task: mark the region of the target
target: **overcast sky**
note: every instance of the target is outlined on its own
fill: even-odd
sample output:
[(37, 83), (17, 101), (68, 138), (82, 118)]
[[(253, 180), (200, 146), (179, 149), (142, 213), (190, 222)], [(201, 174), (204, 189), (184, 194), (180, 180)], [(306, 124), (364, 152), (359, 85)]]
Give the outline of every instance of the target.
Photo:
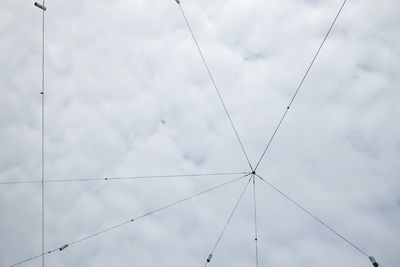
[[(78, 178), (249, 171), (249, 168), (177, 5), (173, 0), (64, 1), (50, 0), (46, 2), (46, 179)], [(386, 267), (400, 265), (400, 73), (400, 1), (348, 0), (334, 28), (257, 172), (306, 207)], [(341, 0), (292, 0), (286, 1), (240, 0), (182, 0), (182, 5), (201, 46), (252, 164), (257, 162), (285, 108), (341, 4)], [(46, 257), (46, 266), (203, 266), (247, 180), (243, 180), (225, 187)], [(3, 0), (0, 12), (0, 181), (41, 180), (41, 11), (30, 1)], [(239, 176), (225, 176), (140, 181), (78, 182), (46, 184), (46, 251), (55, 248), (169, 203)], [(371, 266), (366, 257), (321, 226), (287, 200), (257, 179), (257, 198), (260, 266), (306, 267)], [(41, 253), (41, 184), (18, 185), (0, 185), (0, 266), (6, 266)], [(254, 227), (252, 191), (249, 187), (218, 247), (209, 266), (255, 266)], [(40, 258), (23, 266), (41, 266)]]

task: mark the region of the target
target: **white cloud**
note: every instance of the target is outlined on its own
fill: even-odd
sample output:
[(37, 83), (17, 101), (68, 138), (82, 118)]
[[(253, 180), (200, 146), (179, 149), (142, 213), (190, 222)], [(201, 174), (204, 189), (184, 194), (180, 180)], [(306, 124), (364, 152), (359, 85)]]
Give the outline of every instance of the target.
[[(80, 178), (230, 171), (247, 171), (247, 164), (177, 6), (174, 1), (119, 1), (47, 2), (46, 23), (46, 174), (48, 178)], [(319, 216), (386, 266), (399, 266), (400, 192), (398, 159), (400, 155), (399, 90), (399, 2), (392, 0), (378, 2), (353, 0), (348, 2), (271, 147), (260, 166), (259, 173)], [(258, 158), (340, 5), (338, 1), (204, 1), (182, 3), (253, 165)], [(243, 181), (82, 243), (46, 257), (48, 266), (120, 266), (134, 264), (140, 266), (194, 266), (203, 264), (226, 220), (243, 186)], [(31, 2), (6, 0), (0, 9), (1, 61), (0, 71), (1, 139), (0, 182), (15, 179), (40, 179), (40, 111), (41, 13)], [(46, 185), (46, 248), (51, 249), (227, 180), (231, 177), (136, 181), (90, 182)], [(260, 265), (307, 266), (368, 265), (368, 260), (260, 182), (257, 186), (258, 197)], [(0, 265), (6, 265), (41, 252), (40, 184), (0, 186)], [(212, 266), (241, 266), (254, 264), (253, 222), (251, 188), (247, 192), (213, 257)], [(24, 265), (40, 266), (40, 259)]]

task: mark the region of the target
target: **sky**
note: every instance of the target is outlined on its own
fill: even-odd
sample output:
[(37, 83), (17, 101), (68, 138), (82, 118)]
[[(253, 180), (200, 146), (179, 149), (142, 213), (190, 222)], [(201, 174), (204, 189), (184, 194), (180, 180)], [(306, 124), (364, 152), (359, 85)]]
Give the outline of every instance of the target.
[[(249, 167), (177, 5), (173, 0), (64, 1), (48, 0), (45, 18), (45, 176), (46, 180), (206, 173), (249, 172)], [(348, 0), (338, 20), (257, 171), (259, 175), (301, 204), (386, 267), (400, 265), (400, 106), (400, 34), (400, 1)], [(180, 0), (252, 164), (256, 164), (341, 4), (338, 0), (243, 1), (235, 0)], [(203, 266), (248, 179), (244, 179), (47, 256), (46, 266)], [(41, 40), (42, 12), (30, 1), (3, 0), (0, 12), (0, 106), (0, 182), (41, 180)], [(45, 184), (45, 248), (50, 250), (240, 176), (232, 175), (161, 179), (49, 183)], [(314, 266), (371, 266), (368, 258), (327, 230), (257, 178), (256, 185), (259, 266), (309, 267)], [(0, 184), (0, 266), (6, 266), (41, 253), (41, 184)], [(249, 185), (208, 266), (256, 266), (255, 258), (253, 192)], [(42, 266), (39, 258), (20, 266)]]

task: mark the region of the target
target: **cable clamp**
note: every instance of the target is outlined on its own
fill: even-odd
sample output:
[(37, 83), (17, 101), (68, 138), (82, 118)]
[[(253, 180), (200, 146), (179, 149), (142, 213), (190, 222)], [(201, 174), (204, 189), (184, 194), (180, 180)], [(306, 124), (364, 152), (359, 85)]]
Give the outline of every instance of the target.
[(48, 10), (47, 9), (45, 6), (39, 3), (35, 2), (34, 5), (39, 8), (43, 10), (44, 11)]
[(180, 0), (175, 0), (178, 5), (180, 4)]
[(208, 264), (211, 260), (212, 256), (212, 254), (209, 254), (209, 255), (207, 259)]

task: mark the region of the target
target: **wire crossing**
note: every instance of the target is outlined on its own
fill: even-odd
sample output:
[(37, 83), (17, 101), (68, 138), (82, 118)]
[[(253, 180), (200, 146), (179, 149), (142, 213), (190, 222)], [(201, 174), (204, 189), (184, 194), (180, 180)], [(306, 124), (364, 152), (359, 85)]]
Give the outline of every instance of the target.
[(242, 150), (244, 155), (251, 170), (253, 170), (253, 168), (251, 164), (248, 156), (241, 140), (239, 136), (238, 132), (228, 111), (224, 101), (220, 92), (217, 86), (212, 74), (210, 70), (200, 47), (192, 29), (190, 25), (186, 15), (181, 5), (179, 0), (175, 0), (179, 7), (187, 26), (194, 41), (198, 51), (201, 57), (208, 74), (213, 85), (218, 95), (220, 101), (223, 107), (231, 125), (234, 132)]
[(260, 266), (259, 265), (258, 252), (258, 238), (257, 219), (257, 215), (256, 196), (256, 181), (254, 173), (252, 176), (253, 188), (253, 199), (254, 217), (254, 228), (255, 234), (254, 232), (255, 247), (256, 265), (256, 267)]
[[(152, 179), (183, 178), (198, 177), (217, 176), (234, 175), (247, 174), (250, 172), (223, 172), (221, 173), (209, 173), (187, 174), (182, 174), (162, 175), (140, 176), (111, 177), (91, 178), (76, 178), (64, 179), (44, 180), (43, 183), (54, 183), (77, 182), (103, 181), (126, 180)], [(42, 183), (42, 180), (29, 180), (25, 181), (12, 181), (0, 182), (0, 185), (25, 184), (31, 184)]]
[(251, 176), (241, 193), (230, 215), (224, 226), (222, 231), (219, 236), (211, 252), (208, 257), (204, 266), (204, 267), (208, 265), (209, 262), (210, 264), (213, 255), (219, 243), (233, 216), (244, 194), (253, 176), (252, 174)]
[(256, 174), (263, 182), (280, 194), (285, 198), (291, 202), (296, 206), (302, 210), (320, 224), (330, 231), (357, 250), (359, 252), (365, 256), (369, 257), (369, 255), (356, 245), (340, 234), (334, 229), (315, 215), (307, 209), (292, 198), (290, 197), (275, 186), (268, 181), (257, 174)]
[(272, 142), (281, 125), (287, 114), (291, 106), (299, 92), (314, 63), (320, 52), (331, 31), (337, 20), (341, 12), (347, 1), (348, 0), (344, 0), (341, 5), (336, 15), (322, 41), (311, 62), (308, 67), (292, 97), (283, 114), (273, 133), (268, 142), (266, 147), (263, 152), (259, 160), (256, 165), (255, 170), (258, 168), (260, 163), (264, 157)]
[(133, 218), (120, 223), (89, 235), (71, 242), (70, 243), (66, 243), (62, 246), (48, 251), (49, 252), (43, 252), (40, 254), (20, 261), (8, 266), (10, 267), (19, 265), (27, 262), (32, 260), (57, 251), (62, 251), (68, 247), (75, 245), (84, 241), (105, 233), (116, 229), (125, 225), (146, 217), (172, 207), (189, 200), (200, 196), (207, 193), (228, 185), (241, 180), (250, 175), (251, 174), (246, 174), (226, 182), (210, 188), (182, 199), (165, 205), (161, 207)]

